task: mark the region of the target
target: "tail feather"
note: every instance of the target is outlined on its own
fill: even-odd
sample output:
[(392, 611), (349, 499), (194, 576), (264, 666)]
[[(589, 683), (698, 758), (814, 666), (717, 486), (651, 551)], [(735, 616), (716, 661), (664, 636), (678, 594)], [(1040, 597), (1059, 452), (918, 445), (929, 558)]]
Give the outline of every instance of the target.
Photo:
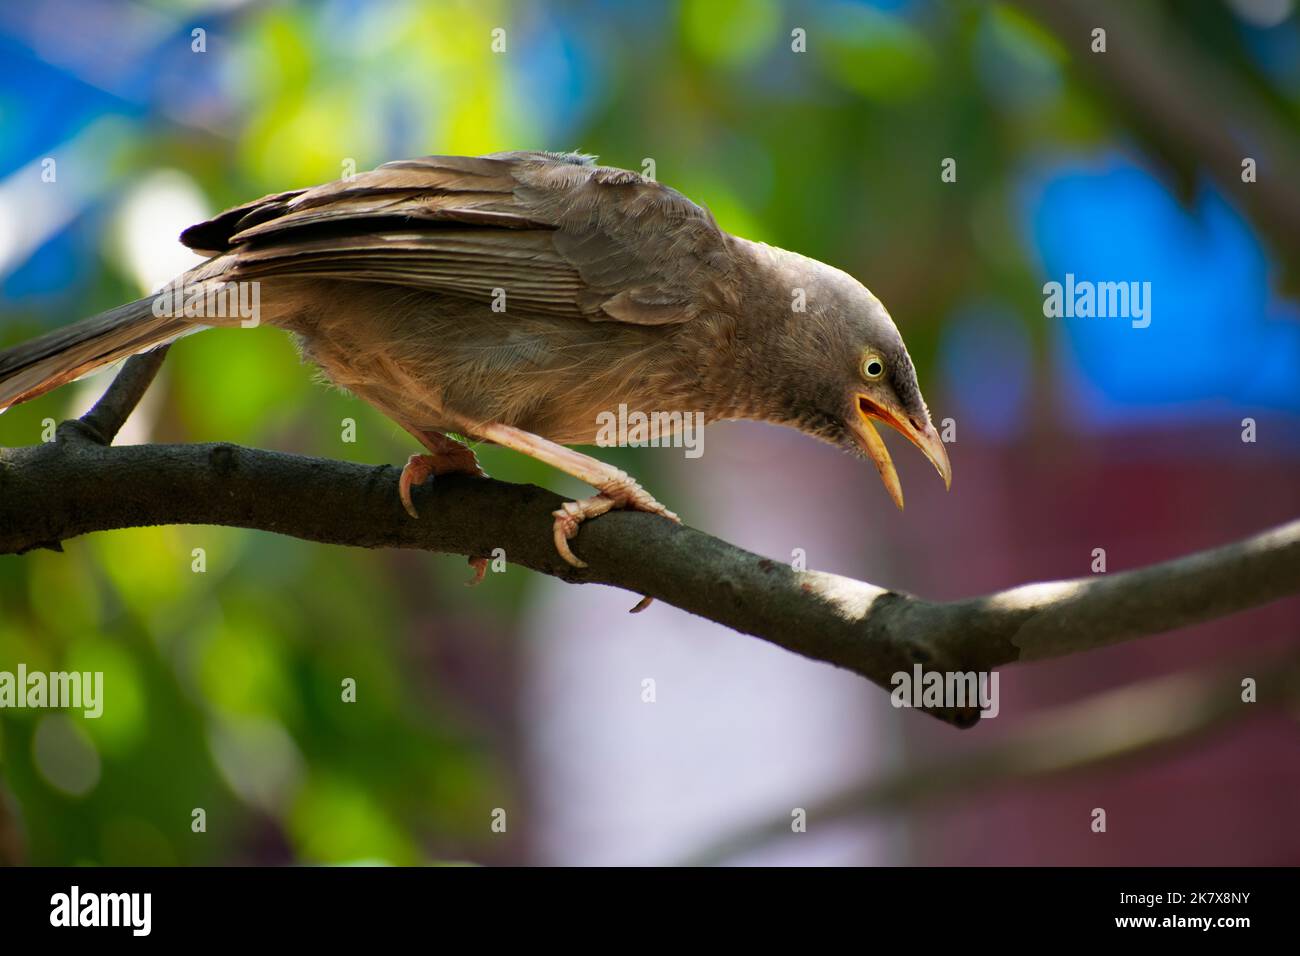
[(129, 303), (0, 352), (0, 410), (32, 399), (108, 364), (171, 340), (196, 327), (188, 321), (167, 316), (153, 315), (153, 297)]

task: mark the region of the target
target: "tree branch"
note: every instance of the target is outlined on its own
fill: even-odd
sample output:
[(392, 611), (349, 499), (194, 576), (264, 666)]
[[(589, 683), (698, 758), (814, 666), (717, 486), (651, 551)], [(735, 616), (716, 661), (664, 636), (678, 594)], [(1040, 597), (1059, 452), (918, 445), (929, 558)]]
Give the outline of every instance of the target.
[(165, 344), (150, 351), (130, 357), (103, 395), (96, 403), (79, 421), (80, 426), (91, 431), (89, 437), (103, 445), (110, 445), (156, 376), (171, 345)]
[[(1242, 541), (1139, 570), (1062, 582), (1029, 585), (969, 600), (938, 604), (837, 575), (795, 569), (646, 513), (614, 512), (583, 524), (574, 548), (591, 566), (579, 571), (560, 560), (551, 540), (552, 512), (563, 499), (542, 489), (462, 476), (442, 477), (416, 491), (420, 520), (411, 519), (398, 503), (398, 469), (310, 458), (219, 444), (104, 447), (76, 428), (60, 430), (54, 443), (0, 451), (0, 553), (20, 553), (91, 532), (164, 524), (210, 524), (256, 529), (318, 542), (373, 548), (407, 548), (474, 556), (503, 548), (508, 561), (574, 583), (602, 583), (644, 594), (811, 658), (837, 664), (888, 688), (891, 676), (921, 663), (926, 671), (982, 671), (1017, 661), (1059, 656), (1211, 619), (1300, 592), (1300, 520)], [(974, 707), (931, 711), (949, 722), (966, 726), (978, 718)]]
[[(1300, 700), (1300, 657), (1290, 655), (1162, 677), (1104, 693), (1051, 710), (1014, 729), (1003, 738), (978, 748), (928, 757), (923, 763), (855, 784), (805, 807), (807, 823), (820, 829), (841, 821), (915, 809), (922, 805), (960, 797), (965, 801), (982, 792), (1048, 780), (1160, 756), (1253, 717), (1295, 707)], [(743, 827), (693, 854), (683, 865), (694, 866), (717, 865), (791, 834), (791, 817), (779, 810), (763, 821)], [(1257, 679), (1258, 702), (1243, 701), (1242, 677)]]

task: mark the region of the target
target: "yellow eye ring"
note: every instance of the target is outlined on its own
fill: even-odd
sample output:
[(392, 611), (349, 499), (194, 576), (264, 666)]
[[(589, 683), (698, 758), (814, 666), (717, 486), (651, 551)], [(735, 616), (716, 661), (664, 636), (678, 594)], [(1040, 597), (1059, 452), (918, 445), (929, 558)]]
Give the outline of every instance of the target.
[(861, 369), (863, 377), (868, 380), (875, 380), (880, 378), (884, 373), (885, 369), (883, 361), (879, 356), (872, 354), (864, 358)]

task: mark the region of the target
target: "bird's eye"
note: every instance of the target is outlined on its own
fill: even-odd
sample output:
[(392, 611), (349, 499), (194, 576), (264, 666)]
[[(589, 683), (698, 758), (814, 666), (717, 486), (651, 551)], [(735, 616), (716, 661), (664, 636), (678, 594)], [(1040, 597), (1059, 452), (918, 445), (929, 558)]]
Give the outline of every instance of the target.
[(884, 366), (882, 361), (878, 356), (870, 355), (863, 361), (862, 368), (862, 373), (865, 378), (869, 380), (874, 380), (880, 378), (884, 372)]

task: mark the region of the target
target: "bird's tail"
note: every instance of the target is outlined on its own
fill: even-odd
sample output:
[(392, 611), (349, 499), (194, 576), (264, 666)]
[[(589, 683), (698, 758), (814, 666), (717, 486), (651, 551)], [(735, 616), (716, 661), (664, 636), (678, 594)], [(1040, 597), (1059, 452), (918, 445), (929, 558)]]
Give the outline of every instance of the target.
[(196, 327), (192, 323), (169, 315), (155, 316), (153, 307), (154, 297), (147, 297), (107, 311), (0, 352), (0, 410), (30, 400), (113, 362), (171, 340)]

